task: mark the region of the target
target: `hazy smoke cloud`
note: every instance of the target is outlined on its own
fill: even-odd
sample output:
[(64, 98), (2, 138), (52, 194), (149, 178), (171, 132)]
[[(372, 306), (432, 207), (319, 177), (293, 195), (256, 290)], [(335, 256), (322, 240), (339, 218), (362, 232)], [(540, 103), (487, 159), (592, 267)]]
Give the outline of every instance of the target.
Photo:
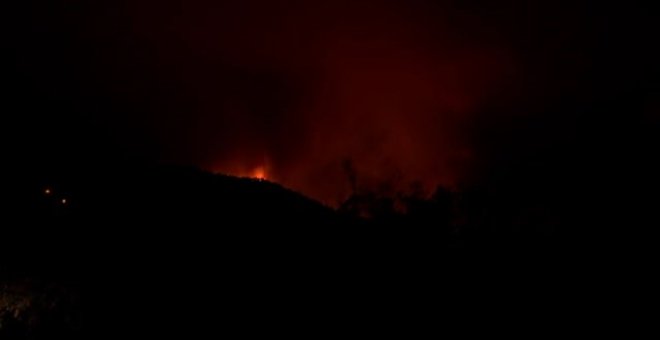
[[(451, 185), (470, 162), (470, 149), (462, 130), (472, 114), (501, 93), (501, 87), (511, 86), (513, 56), (486, 27), (476, 27), (478, 20), (449, 7), (431, 7), (419, 2), (411, 4), (378, 1), (356, 2), (342, 1), (303, 2), (282, 6), (262, 1), (247, 1), (230, 5), (187, 4), (155, 13), (155, 5), (130, 7), (135, 33), (153, 56), (150, 65), (162, 80), (161, 87), (172, 87), (178, 101), (172, 109), (169, 98), (163, 98), (167, 110), (184, 110), (185, 114), (172, 113), (170, 120), (160, 112), (154, 116), (156, 129), (172, 161), (196, 163), (217, 171), (246, 174), (258, 167), (266, 167), (270, 178), (333, 204), (344, 198), (351, 190), (351, 182), (360, 190), (404, 190), (413, 182), (422, 181), (430, 188), (438, 184)], [(349, 181), (342, 165), (347, 159), (351, 160), (355, 178)]]
[[(627, 13), (621, 8), (595, 7), (588, 1), (425, 1), (343, 1), (145, 1), (101, 3), (63, 2), (40, 12), (27, 4), (15, 24), (21, 34), (12, 38), (19, 66), (13, 71), (26, 73), (46, 93), (62, 102), (76, 103), (61, 112), (81, 112), (66, 118), (82, 128), (80, 116), (102, 128), (119, 147), (160, 161), (199, 165), (210, 170), (248, 176), (259, 174), (334, 205), (356, 189), (391, 193), (422, 185), (431, 190), (436, 184), (456, 185), (501, 164), (534, 155), (539, 148), (579, 136), (592, 119), (576, 113), (597, 110), (596, 103), (638, 80), (634, 74), (652, 74), (643, 68), (654, 60), (654, 54), (637, 47), (650, 45), (634, 27), (648, 25), (642, 20), (614, 20), (609, 16)], [(69, 133), (69, 150), (78, 146), (75, 131)], [(64, 116), (49, 118), (49, 122), (65, 122)], [(627, 67), (612, 67), (623, 60)]]

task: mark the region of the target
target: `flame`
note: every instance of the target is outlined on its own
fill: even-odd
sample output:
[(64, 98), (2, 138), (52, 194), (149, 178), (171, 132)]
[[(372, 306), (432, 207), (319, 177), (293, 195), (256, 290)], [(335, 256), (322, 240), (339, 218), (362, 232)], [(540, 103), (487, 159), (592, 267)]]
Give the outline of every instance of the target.
[(249, 177), (260, 180), (266, 180), (267, 178), (266, 170), (265, 167), (261, 166), (259, 166), (252, 171), (252, 173)]
[(247, 178), (262, 181), (273, 181), (272, 175), (269, 170), (270, 168), (267, 162), (262, 163), (258, 163), (252, 166), (248, 165), (243, 165), (237, 164), (232, 166), (228, 165), (218, 166), (213, 170), (214, 173), (228, 175), (243, 178)]

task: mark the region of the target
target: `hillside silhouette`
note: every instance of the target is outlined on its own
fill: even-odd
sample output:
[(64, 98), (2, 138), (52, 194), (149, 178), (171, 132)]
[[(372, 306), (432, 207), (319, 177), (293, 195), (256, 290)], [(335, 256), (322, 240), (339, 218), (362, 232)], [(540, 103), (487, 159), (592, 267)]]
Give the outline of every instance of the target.
[[(249, 304), (282, 305), (287, 303), (321, 305), (345, 300), (357, 293), (355, 284), (367, 280), (375, 283), (379, 274), (394, 274), (409, 266), (421, 266), (428, 261), (409, 263), (412, 258), (422, 259), (436, 252), (435, 243), (446, 245), (446, 240), (419, 238), (421, 229), (403, 233), (398, 230), (405, 216), (380, 204), (385, 198), (355, 198), (380, 213), (364, 220), (349, 202), (338, 212), (277, 184), (262, 180), (213, 174), (193, 168), (173, 166), (146, 166), (93, 172), (68, 170), (54, 176), (6, 174), (5, 190), (2, 195), (4, 223), (2, 227), (3, 245), (0, 249), (0, 280), (3, 284), (2, 336), (24, 338), (105, 336), (111, 338), (131, 329), (136, 335), (201, 332), (208, 328), (195, 326), (205, 314), (202, 310), (224, 303), (240, 314), (250, 312)], [(173, 325), (171, 329), (162, 329), (163, 324)], [(442, 235), (429, 229), (428, 235)]]
[(344, 309), (360, 300), (372, 311), (387, 302), (391, 306), (406, 306), (410, 294), (422, 299), (479, 296), (471, 289), (495, 289), (492, 277), (528, 277), (535, 274), (554, 281), (554, 274), (581, 275), (588, 262), (588, 272), (600, 269), (593, 258), (607, 261), (593, 244), (599, 237), (588, 228), (576, 229), (582, 215), (570, 215), (570, 210), (550, 214), (519, 202), (519, 189), (503, 192), (480, 190), (454, 192), (439, 187), (431, 197), (401, 195), (390, 197), (358, 191), (335, 210), (269, 181), (207, 173), (196, 168), (175, 166), (144, 166), (100, 171), (70, 170), (47, 176), (36, 174), (4, 175), (2, 242), (0, 261), (2, 338), (42, 339), (57, 336), (72, 338), (114, 338), (128, 333), (139, 336), (170, 335), (191, 336), (224, 332), (215, 325), (221, 320), (240, 328), (258, 320), (269, 327), (288, 327), (284, 320), (292, 318), (316, 327), (326, 327), (318, 315), (331, 315), (336, 309), (357, 316), (359, 312)]

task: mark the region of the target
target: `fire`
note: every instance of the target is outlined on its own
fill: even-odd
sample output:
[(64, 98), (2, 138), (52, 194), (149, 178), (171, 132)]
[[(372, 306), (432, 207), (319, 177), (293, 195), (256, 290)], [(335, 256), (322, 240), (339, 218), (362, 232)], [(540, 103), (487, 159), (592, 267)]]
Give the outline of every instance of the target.
[(243, 178), (247, 178), (262, 181), (274, 181), (269, 171), (270, 167), (266, 162), (253, 165), (235, 165), (233, 168), (229, 166), (223, 166), (225, 167), (218, 166), (213, 172), (217, 174), (221, 174)]
[(267, 179), (266, 170), (264, 167), (261, 166), (254, 169), (250, 177), (256, 179), (261, 180), (265, 180)]

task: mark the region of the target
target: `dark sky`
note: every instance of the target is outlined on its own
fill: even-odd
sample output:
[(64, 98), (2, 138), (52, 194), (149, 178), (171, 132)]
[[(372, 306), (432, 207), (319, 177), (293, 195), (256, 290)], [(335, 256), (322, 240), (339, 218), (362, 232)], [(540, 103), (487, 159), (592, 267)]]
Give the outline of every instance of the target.
[(195, 165), (213, 171), (242, 175), (264, 172), (268, 178), (333, 205), (345, 198), (351, 190), (349, 177), (355, 176), (358, 189), (389, 193), (405, 191), (419, 183), (429, 191), (438, 184), (454, 187), (469, 185), (495, 176), (508, 177), (533, 168), (542, 176), (605, 159), (617, 146), (639, 150), (637, 127), (657, 126), (658, 96), (655, 15), (631, 2), (616, 4), (605, 1), (506, 1), (355, 0), (277, 1), (255, 0), (231, 1), (74, 1), (30, 1), (4, 5), (3, 72), (6, 159), (40, 169), (81, 166), (105, 167), (118, 162), (147, 161)]

